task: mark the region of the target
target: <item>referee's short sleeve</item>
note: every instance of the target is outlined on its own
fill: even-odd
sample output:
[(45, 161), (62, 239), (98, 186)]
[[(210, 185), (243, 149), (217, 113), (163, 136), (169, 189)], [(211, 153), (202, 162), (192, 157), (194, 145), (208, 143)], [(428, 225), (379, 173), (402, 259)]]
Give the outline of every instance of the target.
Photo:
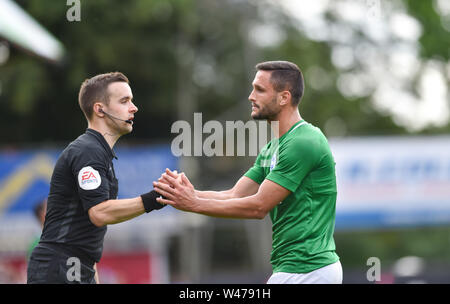
[(74, 159), (73, 173), (77, 188), (79, 197), (84, 210), (87, 211), (92, 207), (109, 199), (110, 197), (110, 185), (107, 176), (108, 168), (105, 156), (100, 153), (91, 152), (90, 154), (83, 153)]

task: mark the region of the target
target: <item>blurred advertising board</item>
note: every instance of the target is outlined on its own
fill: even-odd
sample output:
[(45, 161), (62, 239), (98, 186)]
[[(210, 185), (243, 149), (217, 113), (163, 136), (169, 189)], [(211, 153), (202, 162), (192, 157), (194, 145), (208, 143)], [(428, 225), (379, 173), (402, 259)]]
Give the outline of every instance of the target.
[[(31, 212), (35, 204), (47, 196), (49, 191), (49, 185), (55, 162), (62, 150), (51, 149), (53, 150), (10, 150), (0, 152), (0, 215), (9, 214), (27, 213)], [(134, 197), (149, 191), (153, 188), (152, 181), (157, 180), (166, 168), (176, 169), (178, 164), (177, 158), (172, 155), (169, 145), (153, 145), (149, 146), (129, 147), (118, 147), (114, 149), (118, 159), (113, 159), (116, 175), (119, 181), (119, 198)]]
[[(334, 138), (329, 140), (336, 164), (336, 172), (338, 189), (336, 229), (381, 228), (403, 226), (438, 225), (450, 223), (450, 136), (430, 136), (428, 137), (370, 137)], [(13, 222), (5, 224), (8, 220), (17, 216), (32, 216), (32, 207), (48, 194), (50, 179), (54, 164), (62, 150), (0, 151), (0, 228), (16, 229)], [(172, 155), (169, 145), (151, 145), (135, 147), (118, 147), (114, 149), (119, 160), (114, 160), (115, 169), (119, 182), (119, 198), (133, 197), (152, 189), (152, 181), (156, 180), (166, 168), (178, 169), (178, 158)], [(173, 208), (164, 208), (160, 212), (167, 214), (177, 214)], [(30, 223), (29, 219), (20, 223), (22, 229)], [(136, 225), (145, 220), (136, 219)]]
[(336, 228), (361, 228), (436, 225), (446, 224), (450, 223), (450, 137), (444, 136), (431, 136), (427, 137), (377, 137), (330, 139), (330, 145), (335, 159), (338, 190)]
[[(30, 244), (41, 232), (41, 228), (33, 213), (34, 207), (48, 195), (51, 176), (57, 159), (63, 149), (35, 149), (33, 150), (6, 150), (0, 151), (0, 254), (22, 254), (28, 250)], [(118, 146), (114, 149), (118, 159), (113, 159), (116, 175), (119, 181), (119, 189), (118, 198), (124, 198), (135, 197), (153, 189), (152, 181), (157, 180), (166, 168), (177, 169), (178, 160), (171, 152), (170, 145), (146, 145), (131, 147)], [(149, 244), (148, 230), (169, 225), (160, 235), (172, 233), (171, 227), (177, 227), (173, 223), (179, 221), (175, 209), (171, 208), (163, 208), (156, 213), (134, 219), (131, 221), (108, 227), (107, 240), (121, 242), (131, 250), (137, 244)]]

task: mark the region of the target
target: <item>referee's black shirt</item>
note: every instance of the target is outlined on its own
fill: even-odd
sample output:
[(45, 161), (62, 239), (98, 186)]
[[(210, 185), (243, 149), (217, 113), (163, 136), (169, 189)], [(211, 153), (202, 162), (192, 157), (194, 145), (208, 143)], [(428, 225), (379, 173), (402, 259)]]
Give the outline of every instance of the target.
[(91, 223), (88, 214), (90, 208), (104, 201), (117, 198), (118, 188), (118, 181), (115, 176), (112, 160), (116, 157), (114, 152), (100, 133), (88, 128), (85, 133), (67, 146), (57, 161), (51, 178), (50, 191), (47, 203), (47, 209), (44, 226), (39, 245), (56, 245), (60, 244), (66, 248), (72, 248), (76, 252), (80, 252), (98, 263), (102, 254), (104, 236), (107, 230), (106, 226), (98, 227)]

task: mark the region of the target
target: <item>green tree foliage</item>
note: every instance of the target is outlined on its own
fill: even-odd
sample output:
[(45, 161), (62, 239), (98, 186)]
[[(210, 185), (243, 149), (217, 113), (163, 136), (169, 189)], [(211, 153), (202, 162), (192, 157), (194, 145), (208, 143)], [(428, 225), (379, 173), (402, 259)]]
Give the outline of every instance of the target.
[[(305, 74), (306, 90), (300, 109), (303, 117), (332, 135), (407, 134), (406, 130), (394, 122), (389, 113), (374, 109), (370, 94), (351, 98), (343, 95), (337, 84), (343, 71), (336, 68), (331, 59), (333, 41), (311, 39), (305, 30), (299, 29), (294, 18), (269, 1), (207, 0), (135, 0), (131, 1), (81, 0), (81, 22), (70, 22), (65, 18), (69, 7), (65, 1), (42, 0), (38, 1), (21, 0), (17, 3), (62, 42), (67, 51), (64, 63), (57, 65), (49, 64), (12, 46), (10, 58), (0, 69), (1, 92), (0, 105), (1, 144), (68, 142), (85, 129), (86, 123), (77, 103), (78, 88), (83, 80), (96, 74), (111, 71), (122, 71), (129, 77), (139, 112), (136, 116), (134, 133), (126, 139), (137, 142), (171, 138), (170, 125), (178, 119), (192, 119), (192, 112), (202, 112), (205, 120), (215, 119), (233, 108), (240, 114), (232, 119), (248, 120), (250, 111), (247, 100), (256, 63), (265, 60), (285, 59), (296, 62)], [(448, 59), (447, 45), (440, 42), (449, 35), (436, 20), (436, 13), (428, 2), (406, 1), (408, 12), (419, 20), (423, 27), (421, 55), (426, 58), (437, 55)], [(332, 5), (326, 14), (327, 26), (346, 23), (333, 14)], [(277, 29), (276, 35), (256, 30), (267, 25)], [(355, 30), (361, 39), (371, 41), (361, 31)], [(265, 46), (257, 41), (270, 40)], [(341, 130), (341, 134), (333, 134), (332, 130)], [(357, 65), (352, 71), (362, 71)], [(431, 132), (443, 132), (433, 128)]]

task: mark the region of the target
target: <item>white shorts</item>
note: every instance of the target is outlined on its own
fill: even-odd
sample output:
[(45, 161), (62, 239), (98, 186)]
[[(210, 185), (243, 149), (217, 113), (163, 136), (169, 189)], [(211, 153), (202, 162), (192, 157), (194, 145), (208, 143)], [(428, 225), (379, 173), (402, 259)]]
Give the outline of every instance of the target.
[(343, 277), (343, 273), (342, 268), (340, 261), (315, 270), (311, 272), (307, 273), (293, 273), (279, 272), (273, 273), (267, 282), (267, 284), (342, 284)]

